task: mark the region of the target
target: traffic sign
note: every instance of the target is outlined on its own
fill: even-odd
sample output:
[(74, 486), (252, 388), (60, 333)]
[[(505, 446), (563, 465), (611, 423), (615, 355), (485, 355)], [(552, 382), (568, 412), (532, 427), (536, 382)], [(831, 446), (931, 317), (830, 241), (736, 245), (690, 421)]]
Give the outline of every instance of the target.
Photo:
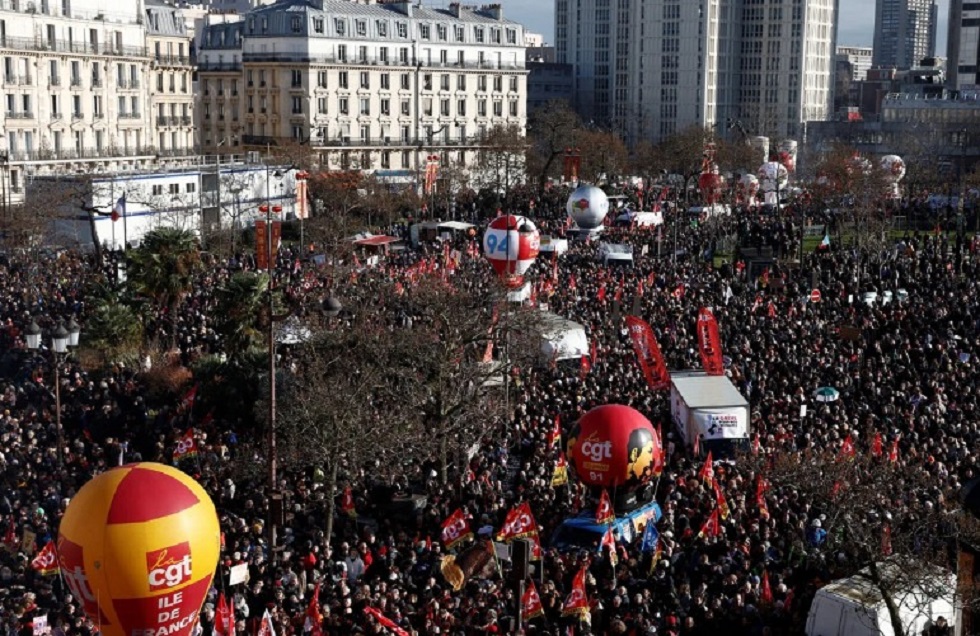
[(811, 291), (810, 298), (810, 302), (817, 303), (821, 301), (821, 294), (820, 290), (815, 288)]

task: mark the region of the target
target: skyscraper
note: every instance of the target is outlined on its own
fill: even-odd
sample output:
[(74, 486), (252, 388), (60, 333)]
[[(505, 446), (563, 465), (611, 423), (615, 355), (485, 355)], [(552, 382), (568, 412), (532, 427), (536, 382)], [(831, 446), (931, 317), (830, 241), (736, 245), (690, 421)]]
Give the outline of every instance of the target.
[(751, 134), (787, 137), (801, 136), (806, 121), (827, 119), (831, 109), (838, 0), (801, 0), (792, 4), (776, 0), (643, 0), (556, 0), (555, 23), (557, 62), (573, 65), (575, 81), (573, 106), (587, 120), (623, 135), (631, 145), (643, 139), (655, 142), (691, 126), (710, 127), (738, 119)]
[(949, 87), (960, 90), (976, 90), (980, 84), (980, 5), (975, 2), (964, 2), (964, 0), (951, 0), (949, 17), (947, 53), (948, 58), (947, 79)]
[(938, 15), (938, 8), (936, 0), (876, 0), (875, 27), (873, 45), (873, 66), (878, 67), (893, 67), (897, 69), (908, 69), (918, 65), (923, 58), (935, 56)]

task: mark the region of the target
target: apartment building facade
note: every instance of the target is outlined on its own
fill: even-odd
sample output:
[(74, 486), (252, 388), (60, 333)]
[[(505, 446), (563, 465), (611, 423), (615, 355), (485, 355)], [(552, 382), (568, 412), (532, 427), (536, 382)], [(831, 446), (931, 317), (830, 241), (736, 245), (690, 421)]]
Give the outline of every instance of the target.
[(420, 7), (407, 2), (353, 3), (340, 0), (282, 0), (276, 4), (259, 7), (239, 16), (220, 16), (204, 27), (198, 54), (200, 144), (207, 153), (225, 146), (260, 149), (286, 141), (310, 145), (324, 167), (418, 172), (423, 157), (436, 152), (447, 162), (466, 166), (474, 157), (473, 143), (496, 126), (513, 126), (523, 134), (526, 124), (527, 77), (523, 26), (505, 19), (499, 4), (474, 9), (452, 3), (447, 9)]
[[(0, 171), (4, 206), (18, 203), (23, 199), (24, 179), (36, 174), (106, 171), (146, 167), (160, 160), (154, 139), (155, 121), (150, 117), (152, 100), (163, 98), (152, 91), (150, 79), (159, 62), (147, 40), (154, 32), (146, 23), (160, 23), (156, 15), (175, 11), (166, 7), (148, 9), (143, 0), (113, 3), (106, 0), (0, 0), (0, 56), (3, 106), (0, 110)], [(160, 42), (180, 39), (179, 33), (169, 36)], [(192, 150), (186, 139), (181, 143), (186, 150)], [(184, 69), (190, 73), (189, 60)], [(192, 120), (184, 128), (191, 130)]]
[(752, 135), (801, 138), (807, 121), (826, 119), (831, 113), (838, 0), (700, 0), (556, 0), (555, 26), (557, 61), (574, 67), (576, 108), (585, 120), (623, 135), (631, 145), (644, 140), (655, 142), (691, 126), (716, 127), (739, 121)]

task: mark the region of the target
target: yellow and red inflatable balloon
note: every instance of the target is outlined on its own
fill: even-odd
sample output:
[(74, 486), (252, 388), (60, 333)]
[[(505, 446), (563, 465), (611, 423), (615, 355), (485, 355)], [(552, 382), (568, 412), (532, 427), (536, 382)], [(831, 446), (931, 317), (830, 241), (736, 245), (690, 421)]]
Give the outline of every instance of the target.
[(214, 504), (198, 482), (176, 469), (157, 463), (138, 463), (115, 468), (97, 476), (82, 487), (71, 501), (61, 522), (58, 543), (59, 560), (65, 580), (73, 595), (104, 636), (189, 636), (197, 623), (199, 611), (210, 587), (219, 555), (220, 531)]

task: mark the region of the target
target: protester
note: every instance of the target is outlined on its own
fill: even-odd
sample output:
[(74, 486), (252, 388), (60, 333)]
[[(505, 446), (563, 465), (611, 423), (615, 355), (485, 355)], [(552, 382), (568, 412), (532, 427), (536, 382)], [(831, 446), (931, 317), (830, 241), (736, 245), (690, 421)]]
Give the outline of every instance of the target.
[[(50, 359), (26, 350), (24, 332), (33, 317), (46, 329), (69, 317), (86, 318), (84, 282), (93, 262), (69, 251), (40, 263), (12, 254), (0, 265), (1, 387), (0, 396), (0, 527), (7, 548), (0, 557), (0, 624), (8, 635), (30, 633), (31, 620), (44, 614), (57, 636), (91, 635), (97, 630), (57, 577), (41, 577), (30, 565), (31, 556), (52, 537), (72, 496), (90, 477), (123, 461), (171, 461), (176, 438), (194, 428), (201, 452), (189, 468), (217, 502), (224, 539), (221, 560), (200, 624), (210, 636), (220, 591), (233, 604), (240, 629), (253, 632), (266, 609), (281, 633), (303, 633), (311, 597), (318, 584), (323, 634), (383, 634), (384, 628), (364, 610), (372, 607), (410, 634), (514, 634), (520, 597), (506, 577), (472, 578), (457, 593), (441, 573), (440, 525), (459, 507), (480, 537), (500, 530), (509, 507), (527, 501), (537, 520), (545, 552), (534, 574), (544, 613), (523, 626), (526, 633), (560, 634), (573, 625), (579, 634), (781, 634), (800, 628), (816, 587), (846, 571), (846, 565), (824, 551), (828, 530), (797, 492), (787, 489), (768, 493), (769, 515), (760, 515), (746, 493), (755, 481), (746, 468), (729, 464), (716, 474), (732, 510), (719, 539), (708, 541), (698, 536), (716, 501), (699, 476), (701, 465), (671, 432), (666, 396), (649, 391), (619, 317), (636, 311), (653, 326), (670, 369), (699, 368), (695, 319), (699, 306), (715, 307), (728, 364), (725, 371), (752, 405), (752, 427), (763, 450), (829, 449), (870, 429), (900, 440), (902, 465), (928, 473), (932, 489), (915, 495), (925, 506), (950, 507), (961, 484), (976, 476), (980, 435), (975, 372), (980, 345), (980, 259), (969, 243), (939, 234), (912, 234), (866, 259), (837, 244), (807, 256), (803, 267), (774, 266), (755, 280), (739, 262), (716, 268), (710, 259), (722, 238), (735, 233), (754, 247), (772, 246), (775, 257), (797, 254), (800, 231), (791, 221), (744, 217), (710, 223), (664, 230), (608, 229), (609, 234), (634, 246), (635, 267), (612, 270), (594, 261), (595, 244), (579, 243), (555, 262), (543, 254), (528, 277), (535, 285), (535, 302), (584, 325), (598, 347), (587, 374), (576, 364), (522, 370), (514, 390), (514, 418), (498, 424), (467, 465), (454, 466), (449, 484), (439, 483), (432, 464), (378, 465), (375, 476), (362, 475), (355, 498), (357, 521), (339, 512), (329, 545), (322, 530), (327, 497), (322, 471), (287, 472), (281, 485), (289, 510), (282, 554), (271, 555), (266, 542), (267, 499), (260, 478), (235, 471), (236, 457), (251, 441), (245, 427), (217, 412), (204, 423), (176, 404), (148, 407), (143, 370), (117, 365), (95, 373), (75, 359), (63, 363), (59, 379), (65, 431), (64, 467), (59, 469)], [(566, 435), (573, 421), (596, 405), (626, 403), (663, 425), (668, 461), (656, 495), (663, 509), (659, 562), (653, 568), (638, 544), (620, 546), (617, 566), (597, 555), (559, 554), (548, 546), (551, 530), (588, 501), (579, 485), (551, 486), (556, 452), (547, 435), (557, 416)], [(149, 324), (154, 338), (174, 340), (185, 363), (201, 355), (227, 353), (213, 323), (217, 288), (236, 271), (256, 268), (251, 254), (211, 263), (174, 318)], [(442, 248), (432, 244), (387, 257), (344, 289), (365, 299)], [(275, 275), (291, 299), (318, 298), (332, 287), (311, 262), (284, 248)], [(463, 289), (488, 289), (496, 283), (490, 268), (460, 237), (454, 246), (462, 255), (452, 281)], [(426, 495), (426, 505), (411, 519), (377, 513), (372, 487)], [(576, 574), (585, 565), (591, 624), (561, 614)], [(799, 411), (816, 387), (830, 385), (840, 390), (841, 400)], [(866, 305), (863, 292), (907, 289), (907, 299)], [(847, 324), (861, 329), (858, 341), (835, 337), (833, 330)], [(564, 219), (538, 219), (544, 233), (562, 234)], [(229, 585), (231, 569), (246, 564), (247, 583)], [(388, 317), (405, 329), (424, 317), (404, 314)], [(820, 304), (808, 301), (814, 283), (824, 292)], [(114, 272), (117, 255), (111, 255), (105, 271)]]

